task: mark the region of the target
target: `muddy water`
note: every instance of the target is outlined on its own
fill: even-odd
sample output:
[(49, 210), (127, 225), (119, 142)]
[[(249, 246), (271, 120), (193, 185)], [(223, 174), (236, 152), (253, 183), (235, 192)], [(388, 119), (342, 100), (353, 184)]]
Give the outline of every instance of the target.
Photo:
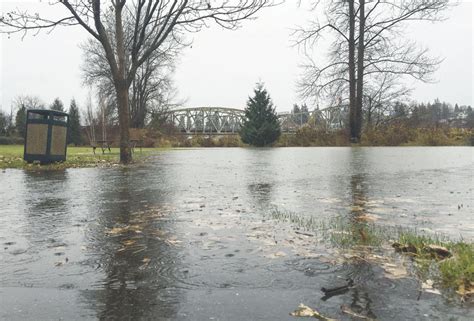
[[(390, 277), (380, 265), (362, 260), (334, 260), (335, 249), (316, 240), (318, 236), (307, 236), (290, 224), (269, 219), (268, 213), (277, 209), (324, 221), (332, 217), (352, 215), (355, 206), (377, 219), (377, 224), (391, 226), (402, 225), (474, 241), (474, 184), (473, 180), (474, 150), (470, 148), (283, 148), (279, 149), (212, 149), (178, 150), (160, 153), (145, 164), (124, 168), (98, 168), (43, 172), (8, 170), (0, 174), (0, 320), (92, 320), (96, 319), (153, 320), (294, 320), (289, 314), (302, 302), (333, 318), (351, 320), (340, 308), (342, 304), (357, 313), (382, 320), (474, 320), (474, 308), (435, 294), (420, 291), (420, 283), (412, 277)], [(354, 280), (356, 286), (341, 295), (325, 298), (319, 288), (344, 285), (346, 277)]]

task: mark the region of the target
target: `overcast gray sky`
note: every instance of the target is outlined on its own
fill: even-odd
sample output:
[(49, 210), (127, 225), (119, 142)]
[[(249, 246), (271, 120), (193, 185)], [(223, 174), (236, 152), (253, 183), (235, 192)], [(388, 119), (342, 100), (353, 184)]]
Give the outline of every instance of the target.
[[(288, 0), (282, 5), (260, 11), (257, 20), (244, 22), (243, 27), (235, 31), (223, 30), (215, 26), (191, 35), (193, 42), (192, 47), (185, 49), (178, 63), (175, 79), (181, 98), (187, 99), (186, 106), (222, 106), (243, 108), (257, 81), (264, 81), (278, 111), (288, 111), (294, 103), (301, 103), (296, 93), (296, 82), (301, 72), (299, 66), (304, 60), (297, 48), (291, 46), (290, 31), (298, 25), (304, 25), (309, 17), (308, 11), (297, 6), (294, 0)], [(20, 35), (2, 36), (0, 44), (0, 95), (1, 109), (8, 112), (13, 98), (19, 95), (37, 95), (48, 105), (58, 96), (68, 107), (70, 99), (75, 97), (80, 106), (84, 106), (88, 91), (87, 86), (82, 84), (80, 69), (82, 58), (78, 45), (89, 36), (81, 27), (56, 28), (51, 34), (43, 32), (35, 36), (29, 34), (22, 40)], [(430, 23), (418, 24), (409, 29), (409, 37), (429, 48), (434, 56), (440, 56), (446, 58), (435, 76), (438, 82), (434, 84), (424, 84), (414, 83), (413, 99), (420, 101), (431, 101), (437, 98), (441, 100), (462, 105), (473, 105), (473, 30), (472, 26), (473, 6), (472, 1), (464, 1), (448, 13), (449, 20), (434, 24)], [(0, 11), (5, 11), (14, 7), (29, 8), (33, 11), (53, 10), (46, 4), (38, 1), (19, 0), (15, 1), (2, 1)], [(59, 5), (54, 13), (60, 14), (64, 9)]]

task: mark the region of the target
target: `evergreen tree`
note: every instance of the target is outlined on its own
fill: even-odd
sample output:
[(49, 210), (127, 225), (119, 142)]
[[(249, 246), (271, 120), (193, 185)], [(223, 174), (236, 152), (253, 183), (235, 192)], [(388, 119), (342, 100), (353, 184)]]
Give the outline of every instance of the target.
[(2, 111), (0, 109), (0, 135), (5, 135), (7, 134), (8, 122), (8, 118), (6, 114)]
[(57, 111), (64, 112), (64, 106), (60, 99), (58, 98), (56, 98), (53, 103), (50, 107), (51, 110), (55, 110)]
[(293, 107), (292, 113), (295, 114), (297, 114), (301, 112), (300, 108), (299, 108), (298, 104), (294, 104)]
[(309, 110), (306, 104), (306, 103), (302, 104), (301, 106), (302, 120), (303, 124), (307, 123), (309, 121), (310, 113), (309, 115)]
[(460, 111), (458, 104), (456, 102), (454, 109), (454, 113), (457, 115)]
[(26, 127), (26, 109), (25, 105), (22, 104), (18, 110), (16, 114), (15, 121), (15, 125), (17, 133), (22, 137), (26, 136), (25, 135)]
[(292, 116), (293, 122), (297, 123), (295, 124), (300, 124), (301, 120), (301, 111), (298, 105), (299, 104), (294, 104), (291, 113), (293, 114)]
[(271, 144), (277, 140), (281, 133), (280, 126), (276, 112), (270, 97), (264, 87), (260, 82), (254, 90), (254, 97), (249, 97), (245, 111), (245, 118), (240, 133), (241, 138), (244, 143), (260, 147)]
[(449, 119), (451, 113), (451, 109), (450, 107), (447, 103), (443, 102), (442, 104), (441, 111), (441, 119)]
[(80, 120), (80, 116), (78, 108), (76, 104), (75, 99), (72, 99), (70, 104), (69, 113), (69, 126), (67, 136), (67, 143), (70, 144), (72, 143), (76, 146), (81, 144), (82, 142), (81, 135)]
[(466, 121), (466, 126), (469, 128), (474, 128), (474, 112), (471, 106), (468, 106), (466, 109), (467, 116)]

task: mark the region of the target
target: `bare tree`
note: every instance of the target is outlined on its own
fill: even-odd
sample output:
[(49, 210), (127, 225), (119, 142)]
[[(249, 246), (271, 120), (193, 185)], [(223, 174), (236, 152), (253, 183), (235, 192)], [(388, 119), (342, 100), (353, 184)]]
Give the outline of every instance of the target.
[(0, 108), (0, 136), (5, 135), (8, 133), (8, 129), (10, 126), (9, 118)]
[(15, 97), (12, 103), (11, 116), (11, 120), (13, 120), (13, 110), (16, 110), (15, 123), (15, 127), (18, 134), (22, 137), (24, 137), (26, 128), (26, 118), (28, 109), (44, 109), (45, 107), (44, 103), (36, 96), (24, 95), (19, 96)]
[[(304, 66), (304, 71), (300, 86), (300, 94), (305, 97), (315, 97), (348, 100), (350, 108), (350, 132), (352, 141), (359, 141), (362, 127), (362, 108), (366, 94), (364, 87), (372, 88), (377, 86), (381, 74), (391, 74), (399, 77), (408, 76), (428, 83), (441, 60), (428, 57), (426, 49), (420, 48), (413, 42), (404, 40), (404, 32), (411, 21), (436, 21), (444, 19), (442, 14), (450, 5), (448, 0), (412, 0), (392, 1), (378, 0), (374, 1), (358, 0), (330, 0), (326, 8), (324, 19), (317, 19), (308, 26), (295, 31), (296, 43), (303, 46), (307, 56), (311, 56), (310, 50), (327, 34), (334, 39), (327, 64), (322, 66), (310, 59), (308, 64)], [(313, 7), (314, 11), (318, 6), (318, 0)]]
[[(163, 98), (174, 96), (167, 94), (176, 92), (171, 76), (175, 69), (175, 63), (180, 51), (185, 44), (175, 36), (169, 38), (160, 48), (154, 51), (137, 70), (129, 89), (129, 103), (131, 127), (136, 128), (143, 128), (150, 116), (152, 110), (157, 105), (161, 105), (164, 103)], [(84, 55), (82, 69), (83, 73), (84, 83), (88, 85), (93, 84), (97, 85), (97, 91), (101, 101), (113, 102), (117, 105), (112, 75), (107, 60), (102, 44), (90, 39), (81, 45)], [(127, 21), (124, 25), (124, 33), (127, 58), (127, 62), (131, 60), (130, 56), (133, 34), (133, 25), (126, 16)], [(107, 21), (105, 22), (112, 27), (113, 21)]]
[(30, 95), (19, 95), (14, 98), (12, 103), (14, 107), (15, 111), (22, 107), (24, 107), (27, 109), (42, 109), (46, 108), (44, 103), (39, 97)]
[[(33, 30), (49, 29), (62, 26), (80, 25), (102, 45), (111, 73), (117, 98), (120, 129), (120, 161), (128, 164), (131, 160), (131, 153), (129, 141), (129, 88), (137, 71), (145, 62), (153, 52), (161, 48), (168, 38), (189, 31), (198, 31), (212, 20), (224, 28), (233, 29), (239, 26), (240, 22), (254, 16), (257, 11), (271, 4), (269, 0), (217, 0), (213, 1), (193, 0), (167, 0), (163, 1), (153, 0), (113, 0), (107, 1), (107, 5), (101, 6), (104, 1), (96, 0), (60, 0), (51, 4), (64, 6), (66, 13), (62, 18), (56, 19), (45, 17), (26, 11), (16, 10), (3, 14), (0, 18), (0, 31), (6, 33), (23, 33)], [(133, 25), (130, 51), (130, 55), (126, 54), (125, 24), (129, 21)], [(113, 28), (108, 28), (105, 22), (108, 18), (113, 20)]]
[(97, 145), (96, 144), (96, 139), (95, 130), (96, 124), (97, 122), (95, 116), (94, 118), (94, 113), (91, 93), (89, 92), (87, 101), (85, 106), (85, 110), (83, 113), (83, 118), (86, 130), (86, 133), (89, 140), (89, 143), (93, 146)]
[(397, 102), (408, 102), (412, 90), (408, 88), (398, 81), (397, 76), (392, 74), (382, 73), (375, 76), (375, 79), (369, 83), (366, 83), (364, 87), (363, 106), (363, 112), (365, 123), (368, 128), (376, 127), (384, 124), (392, 119), (389, 115), (393, 115), (393, 111), (394, 107)]

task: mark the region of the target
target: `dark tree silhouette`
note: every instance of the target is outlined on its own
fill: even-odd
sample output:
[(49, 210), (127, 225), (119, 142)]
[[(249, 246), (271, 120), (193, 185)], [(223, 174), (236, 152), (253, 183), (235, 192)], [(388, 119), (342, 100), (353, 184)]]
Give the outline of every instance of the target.
[(26, 109), (25, 105), (21, 105), (17, 111), (15, 119), (15, 127), (17, 132), (19, 136), (23, 137), (25, 136), (26, 128)]
[(67, 135), (67, 143), (69, 144), (73, 144), (76, 146), (81, 144), (82, 142), (80, 122), (80, 118), (79, 111), (78, 107), (77, 107), (75, 99), (72, 99), (70, 104), (69, 113), (68, 111), (69, 117), (69, 124)]
[(63, 112), (65, 111), (64, 108), (64, 106), (62, 102), (59, 98), (55, 98), (55, 99), (50, 107), (51, 111), (52, 110)]

